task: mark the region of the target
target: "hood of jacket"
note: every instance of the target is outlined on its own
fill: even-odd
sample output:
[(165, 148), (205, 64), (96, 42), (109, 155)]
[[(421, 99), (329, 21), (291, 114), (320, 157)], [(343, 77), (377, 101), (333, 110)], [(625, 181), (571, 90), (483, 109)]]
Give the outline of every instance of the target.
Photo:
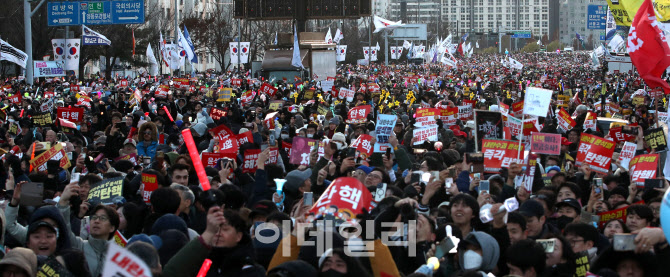
[[(65, 221), (58, 208), (54, 206), (44, 206), (37, 209), (31, 216), (28, 223), (28, 226), (33, 223), (37, 221), (42, 219), (47, 218), (53, 219), (57, 223), (58, 227), (58, 231), (57, 246), (56, 253), (63, 249), (70, 248), (70, 243), (68, 235), (68, 227)], [(4, 214), (3, 217), (3, 228), (2, 226), (3, 232), (5, 227), (4, 220)]]
[(474, 244), (478, 245), (481, 249), (482, 253), (482, 263), (479, 269), (483, 271), (489, 272), (494, 269), (497, 264), (498, 260), (500, 256), (500, 251), (499, 246), (497, 242), (493, 237), (486, 233), (478, 231), (474, 231), (469, 234), (465, 239), (460, 242), (458, 246), (459, 264), (461, 268), (464, 268), (464, 255), (465, 251), (464, 248), (469, 244)]

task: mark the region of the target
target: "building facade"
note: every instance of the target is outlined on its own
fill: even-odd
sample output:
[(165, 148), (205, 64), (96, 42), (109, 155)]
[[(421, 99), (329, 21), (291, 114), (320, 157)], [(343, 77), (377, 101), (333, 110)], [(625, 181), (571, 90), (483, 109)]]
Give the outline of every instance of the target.
[[(600, 44), (600, 38), (605, 35), (605, 29), (589, 29), (588, 23), (589, 13), (589, 6), (594, 5), (601, 5), (606, 11), (607, 7), (607, 1), (603, 0), (565, 0), (560, 3), (559, 19), (560, 31), (560, 42), (570, 46), (577, 44), (576, 33), (579, 33), (587, 47)], [(582, 47), (581, 42), (577, 46)]]

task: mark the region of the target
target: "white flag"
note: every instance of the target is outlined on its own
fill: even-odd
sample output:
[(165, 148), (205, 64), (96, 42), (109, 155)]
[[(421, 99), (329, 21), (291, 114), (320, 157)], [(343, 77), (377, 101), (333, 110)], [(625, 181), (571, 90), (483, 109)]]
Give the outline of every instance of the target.
[(378, 51), (380, 50), (380, 46), (378, 42), (377, 41), (375, 49)]
[(479, 49), (480, 48), (477, 40), (476, 44), (476, 48)]
[(325, 37), (325, 42), (326, 44), (330, 44), (333, 43), (333, 39), (332, 37), (330, 28), (329, 28), (327, 33)]
[(541, 46), (542, 44), (540, 39), (538, 39), (537, 44), (537, 45)]
[(336, 61), (340, 62), (345, 61), (346, 57), (347, 45), (339, 45), (337, 46), (336, 47)]
[(384, 19), (375, 15), (374, 18), (373, 22), (375, 27), (375, 29), (372, 33), (377, 33), (381, 31), (382, 30), (388, 30), (403, 26), (402, 21), (399, 21), (395, 22)]
[(27, 60), (27, 54), (24, 52), (14, 47), (5, 41), (0, 39), (0, 60), (4, 60), (15, 63), (24, 68), (26, 68)]
[(411, 43), (406, 40), (404, 40), (403, 44), (403, 48), (406, 49), (410, 49), (411, 45)]
[(83, 45), (111, 45), (111, 41), (101, 34), (96, 32), (89, 28), (83, 25), (82, 26), (82, 41)]
[[(229, 46), (230, 50), (230, 60), (232, 64), (243, 63), (248, 63), (249, 52), (250, 42), (230, 42)], [(239, 50), (238, 47), (238, 43), (239, 45)], [(239, 59), (238, 61), (238, 57), (239, 55)]]
[(608, 48), (613, 52), (618, 52), (620, 48), (624, 45), (625, 41), (621, 36), (622, 35), (616, 34), (610, 41), (608, 44)]
[(446, 65), (452, 67), (456, 67), (457, 63), (456, 62), (451, 55), (452, 54), (443, 53), (442, 55), (441, 62)]
[(302, 63), (302, 59), (300, 51), (298, 35), (297, 30), (297, 28), (294, 24), (294, 42), (292, 60), (291, 65), (295, 67), (301, 68), (305, 68), (304, 67)]
[(189, 43), (188, 41), (180, 30), (178, 30), (179, 38), (179, 46), (182, 48), (184, 53), (181, 53), (181, 50), (180, 52), (180, 56), (182, 56), (181, 54), (185, 54), (184, 56), (187, 56), (189, 61), (193, 60), (195, 54), (191, 48)]
[(363, 52), (365, 61), (366, 60), (370, 60), (370, 47), (366, 47), (368, 46), (364, 47), (363, 48)]
[(150, 65), (149, 75), (157, 75), (158, 73), (158, 63), (155, 56), (150, 44), (149, 43), (147, 49), (146, 54), (147, 58)]
[(377, 58), (378, 48), (374, 47), (371, 50), (371, 61), (377, 61)]
[(508, 57), (508, 61), (510, 66), (513, 68), (520, 70), (523, 68), (523, 64), (522, 64), (518, 61), (510, 57)]
[(181, 52), (178, 45), (171, 43), (165, 45), (165, 52), (167, 52), (169, 64), (170, 69), (176, 70), (180, 68), (181, 66), (180, 52)]
[(65, 60), (65, 70), (79, 70), (80, 46), (81, 39), (52, 39), (52, 45), (54, 48), (54, 60)]
[(166, 42), (163, 38), (162, 36), (162, 32), (160, 32), (160, 35), (159, 48), (162, 59), (167, 67), (170, 67), (170, 63), (169, 54), (166, 48)]
[(344, 38), (342, 31), (338, 28), (336, 33), (333, 39), (333, 41), (334, 41), (339, 44), (340, 40)]

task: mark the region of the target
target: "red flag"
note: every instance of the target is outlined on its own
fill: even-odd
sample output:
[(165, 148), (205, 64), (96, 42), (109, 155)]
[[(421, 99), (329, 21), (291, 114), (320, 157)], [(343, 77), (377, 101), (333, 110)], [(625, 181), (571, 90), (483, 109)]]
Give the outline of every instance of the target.
[(463, 43), (459, 43), (457, 50), (460, 55), (463, 56), (464, 56), (463, 49)]
[(670, 49), (666, 41), (666, 37), (659, 28), (651, 0), (645, 0), (640, 7), (631, 26), (627, 41), (627, 47), (631, 60), (646, 83), (652, 89), (660, 87), (664, 89), (665, 94), (670, 93), (670, 87), (667, 82), (660, 78), (662, 74), (670, 65)]
[(132, 56), (134, 57), (135, 54), (136, 42), (134, 34), (134, 29), (131, 29), (132, 35), (132, 41), (133, 45)]

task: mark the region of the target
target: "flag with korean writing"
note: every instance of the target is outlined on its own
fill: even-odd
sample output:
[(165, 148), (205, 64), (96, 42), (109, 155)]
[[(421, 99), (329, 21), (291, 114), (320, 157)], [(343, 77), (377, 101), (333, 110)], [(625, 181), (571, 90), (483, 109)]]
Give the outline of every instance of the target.
[[(498, 140), (484, 139), (482, 142), (482, 151), (484, 155), (484, 172), (489, 173), (499, 173), (502, 168), (508, 168), (511, 163), (515, 162), (519, 164), (523, 164), (523, 157), (520, 159), (516, 159), (519, 152), (519, 145), (518, 141), (504, 140)], [(523, 153), (524, 146), (521, 143), (521, 152)]]
[(236, 136), (227, 126), (222, 124), (211, 130), (210, 130), (219, 141), (218, 149), (215, 149), (215, 152), (230, 153), (237, 153), (239, 146), (238, 141)]
[[(371, 135), (363, 134), (361, 135), (360, 135), (356, 141), (356, 146), (355, 146), (359, 154), (359, 155), (362, 159), (366, 159), (372, 155), (373, 151), (372, 142), (373, 138)], [(352, 147), (354, 147), (354, 145), (352, 142)]]
[(535, 153), (554, 155), (560, 155), (561, 146), (561, 135), (557, 134), (534, 132), (536, 133), (532, 133), (531, 142), (531, 151)]
[(356, 215), (361, 214), (364, 209), (369, 211), (372, 207), (372, 202), (373, 198), (370, 192), (358, 179), (350, 177), (341, 177), (334, 180), (315, 203), (309, 212), (321, 217), (328, 219), (340, 219), (346, 221), (350, 219), (354, 219)]
[(258, 156), (262, 150), (258, 149), (248, 149), (244, 151), (244, 159), (242, 167), (242, 173), (254, 173), (257, 169), (257, 162)]
[(309, 159), (311, 149), (316, 145), (316, 140), (302, 137), (297, 136), (293, 138), (290, 156), (290, 164), (305, 165), (310, 166), (310, 157)]
[(367, 116), (370, 112), (371, 110), (371, 106), (369, 105), (362, 105), (352, 108), (348, 113), (348, 118), (347, 123), (353, 124), (362, 123), (366, 123), (367, 121)]
[(644, 183), (646, 179), (651, 179), (656, 178), (657, 169), (659, 160), (659, 154), (648, 154), (644, 155), (639, 155), (632, 158), (629, 165), (631, 177), (631, 181), (636, 183), (638, 187), (644, 187)]
[(611, 158), (614, 152), (615, 143), (611, 140), (588, 134), (582, 133), (580, 140), (580, 143), (575, 163), (579, 166), (583, 164), (590, 165), (593, 170), (603, 174), (607, 174), (610, 168)]
[(659, 127), (660, 128), (649, 129), (644, 131), (644, 140), (648, 147), (656, 152), (660, 152), (668, 150), (667, 142), (663, 128)]

